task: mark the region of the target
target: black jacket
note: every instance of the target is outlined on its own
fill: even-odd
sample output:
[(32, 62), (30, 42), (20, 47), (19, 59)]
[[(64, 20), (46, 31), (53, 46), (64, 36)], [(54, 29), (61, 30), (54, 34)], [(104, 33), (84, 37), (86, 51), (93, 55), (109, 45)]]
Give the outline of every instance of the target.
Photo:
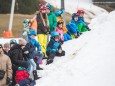
[(12, 46), (10, 50), (10, 56), (13, 67), (17, 68), (21, 66), (27, 68), (28, 68), (29, 65), (28, 62), (24, 61), (23, 52), (20, 45), (16, 44), (17, 45)]
[(24, 58), (27, 59), (33, 59), (34, 52), (35, 50), (35, 46), (30, 42), (28, 42), (23, 50), (23, 52), (28, 51), (30, 52), (28, 54), (24, 54)]

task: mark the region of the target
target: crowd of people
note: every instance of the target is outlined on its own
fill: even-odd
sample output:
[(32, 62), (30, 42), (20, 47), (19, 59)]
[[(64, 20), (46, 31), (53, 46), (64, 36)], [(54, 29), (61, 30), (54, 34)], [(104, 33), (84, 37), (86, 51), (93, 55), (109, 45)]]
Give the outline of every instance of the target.
[[(56, 12), (54, 13), (51, 5), (47, 3), (48, 4), (41, 4), (39, 5), (40, 7), (39, 11), (37, 11), (35, 16), (31, 19), (24, 19), (23, 23), (24, 27), (22, 35), (22, 39), (21, 37), (18, 42), (15, 40), (14, 39), (10, 40), (10, 43), (5, 43), (4, 45), (0, 44), (0, 86), (35, 86), (36, 82), (39, 78), (37, 70), (42, 70), (44, 69), (40, 67), (40, 64), (42, 64), (42, 60), (45, 59), (46, 59), (46, 65), (53, 63), (55, 56), (65, 56), (65, 52), (62, 48), (61, 46), (63, 45), (65, 41), (67, 41), (80, 37), (80, 34), (81, 36), (83, 32), (89, 31), (91, 30), (85, 22), (84, 19), (84, 13), (86, 13), (82, 10), (77, 10), (77, 12), (72, 14), (72, 18), (68, 24), (65, 24), (65, 23), (62, 16), (63, 12), (63, 10), (56, 10)], [(38, 40), (35, 39), (36, 35)]]

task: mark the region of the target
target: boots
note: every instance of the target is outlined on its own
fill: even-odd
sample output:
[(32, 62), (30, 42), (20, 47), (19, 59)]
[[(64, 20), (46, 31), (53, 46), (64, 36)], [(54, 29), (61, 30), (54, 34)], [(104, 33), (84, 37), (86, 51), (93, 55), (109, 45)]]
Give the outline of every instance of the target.
[(39, 70), (43, 70), (43, 68), (40, 68), (39, 64), (38, 63), (36, 69)]
[(34, 80), (36, 80), (40, 78), (39, 76), (38, 78), (37, 71), (35, 69), (33, 72)]

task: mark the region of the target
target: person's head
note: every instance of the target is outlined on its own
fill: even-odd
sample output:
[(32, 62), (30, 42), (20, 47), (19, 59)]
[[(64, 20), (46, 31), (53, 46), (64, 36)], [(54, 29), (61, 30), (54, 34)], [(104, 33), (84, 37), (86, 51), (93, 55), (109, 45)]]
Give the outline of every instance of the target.
[(61, 16), (62, 13), (63, 15), (63, 10), (56, 10), (55, 15), (57, 16), (55, 17)]
[(10, 47), (11, 47), (16, 44), (17, 44), (17, 41), (15, 39), (11, 39), (10, 42)]
[(73, 13), (72, 16), (72, 20), (77, 21), (78, 20), (78, 16), (80, 16), (76, 13)]
[(31, 39), (35, 39), (36, 34), (37, 34), (35, 30), (31, 29), (33, 30), (30, 30), (30, 34), (29, 35)]
[(85, 12), (82, 10), (77, 10), (77, 14), (81, 17), (83, 17)]
[(31, 23), (32, 22), (28, 19), (24, 19), (23, 23), (24, 27), (29, 29), (29, 27)]
[(46, 5), (43, 4), (39, 4), (40, 8), (40, 10), (42, 13), (46, 13)]
[(51, 37), (52, 39), (53, 37), (54, 41), (59, 41), (59, 33), (54, 31), (54, 32), (51, 33)]
[(63, 26), (63, 22), (62, 21), (58, 21), (57, 23), (57, 27), (62, 28)]
[(21, 47), (23, 49), (27, 43), (28, 42), (24, 39), (23, 38), (19, 39), (19, 44)]
[(0, 46), (0, 55), (3, 51), (3, 47), (1, 43)]
[(4, 45), (4, 49), (5, 51), (9, 51), (10, 49), (10, 43), (5, 43)]
[(52, 6), (48, 3), (46, 3), (46, 12), (49, 14), (52, 10)]

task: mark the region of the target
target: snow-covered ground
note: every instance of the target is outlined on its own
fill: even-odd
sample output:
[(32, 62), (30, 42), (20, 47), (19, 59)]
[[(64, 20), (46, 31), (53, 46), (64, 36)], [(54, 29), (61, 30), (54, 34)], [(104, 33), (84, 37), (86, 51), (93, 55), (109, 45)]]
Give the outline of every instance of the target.
[[(98, 15), (102, 14), (103, 13), (107, 13), (106, 9), (105, 11), (104, 9), (92, 4), (92, 0), (65, 0), (65, 11), (71, 13), (71, 14), (76, 12), (78, 8), (79, 9), (83, 9), (85, 12), (85, 18), (86, 22), (89, 22), (90, 24), (91, 19), (97, 16)], [(61, 4), (61, 0), (44, 0), (49, 3), (55, 7), (60, 9), (61, 5), (60, 2)]]
[(90, 28), (92, 28), (92, 31), (84, 33), (80, 38), (64, 43), (63, 48), (66, 52), (66, 56), (62, 57), (56, 57), (54, 63), (53, 63), (50, 65), (43, 65), (41, 66), (45, 69), (43, 71), (39, 71), (39, 74), (42, 78), (37, 81), (37, 85), (35, 86), (115, 86), (115, 11), (114, 11), (110, 13), (111, 14), (106, 13), (97, 17), (98, 18), (93, 19), (90, 25)]

